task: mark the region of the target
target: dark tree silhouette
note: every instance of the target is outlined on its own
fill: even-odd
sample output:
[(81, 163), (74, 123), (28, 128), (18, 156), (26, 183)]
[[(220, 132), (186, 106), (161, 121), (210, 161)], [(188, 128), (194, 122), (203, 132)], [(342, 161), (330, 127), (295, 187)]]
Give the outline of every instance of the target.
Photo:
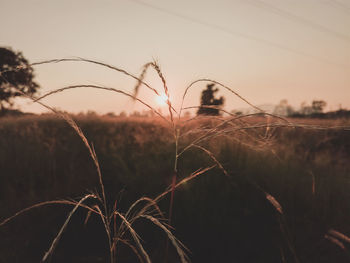
[(315, 100), (313, 101), (312, 102), (312, 107), (313, 113), (322, 113), (324, 109), (327, 104), (325, 101), (321, 100)]
[(218, 92), (218, 88), (213, 89), (213, 88), (215, 84), (212, 83), (207, 85), (207, 89), (206, 89), (202, 91), (201, 100), (201, 105), (198, 111), (197, 110), (197, 115), (213, 115), (215, 116), (220, 115), (220, 110), (219, 112), (220, 107), (224, 104), (224, 99), (222, 96), (218, 99), (215, 98), (215, 93)]
[(13, 106), (13, 98), (23, 95), (19, 92), (30, 94), (34, 94), (40, 86), (37, 83), (33, 81), (34, 76), (33, 69), (29, 64), (29, 63), (23, 56), (21, 52), (15, 52), (10, 48), (0, 47), (0, 111), (2, 111)]

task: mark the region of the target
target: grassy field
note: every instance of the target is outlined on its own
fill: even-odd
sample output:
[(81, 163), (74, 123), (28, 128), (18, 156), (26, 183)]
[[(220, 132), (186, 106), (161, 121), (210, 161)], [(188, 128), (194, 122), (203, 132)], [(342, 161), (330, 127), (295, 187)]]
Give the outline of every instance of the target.
[[(176, 188), (171, 202), (171, 192), (157, 203), (167, 219), (171, 210), (172, 233), (189, 249), (188, 255), (192, 262), (349, 262), (349, 239), (341, 234), (350, 235), (350, 131), (341, 127), (349, 125), (349, 121), (315, 120), (290, 120), (296, 127), (280, 120), (275, 122), (269, 118), (257, 117), (249, 117), (229, 122), (224, 120), (204, 118), (186, 122), (180, 125), (178, 145), (179, 152), (192, 143), (192, 147), (179, 156), (177, 168), (177, 183), (201, 168), (215, 167)], [(100, 193), (98, 176), (89, 152), (75, 131), (64, 121), (52, 115), (0, 119), (0, 221), (22, 209), (39, 202), (72, 198), (78, 200), (90, 192)], [(113, 118), (97, 117), (73, 117), (95, 150), (100, 165), (108, 209), (115, 207), (121, 214), (125, 214), (134, 201), (144, 196), (155, 198), (166, 190), (174, 178), (175, 144), (172, 129), (160, 118)], [(62, 204), (50, 204), (25, 212), (0, 227), (0, 262), (39, 262), (64, 223), (73, 206)], [(51, 257), (51, 262), (108, 262), (110, 255), (108, 242), (103, 224), (98, 216), (81, 207), (72, 217)], [(143, 246), (153, 262), (181, 262), (171, 243), (168, 250), (165, 232), (142, 219), (132, 225), (141, 238)], [(125, 242), (132, 243), (134, 237), (126, 232), (123, 242), (113, 251), (117, 262), (136, 262), (139, 258)], [(111, 221), (112, 228), (122, 224), (121, 219), (114, 217)], [(96, 207), (93, 199), (86, 202), (89, 207)], [(205, 139), (197, 140), (205, 135)]]

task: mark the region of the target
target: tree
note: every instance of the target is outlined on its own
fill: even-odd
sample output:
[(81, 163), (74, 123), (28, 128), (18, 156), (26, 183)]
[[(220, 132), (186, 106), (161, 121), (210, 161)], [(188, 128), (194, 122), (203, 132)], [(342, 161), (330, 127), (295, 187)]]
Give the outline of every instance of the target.
[(15, 52), (10, 48), (0, 47), (0, 111), (13, 106), (13, 99), (18, 96), (22, 96), (21, 92), (32, 95), (36, 92), (39, 87), (37, 83), (33, 81), (34, 77), (33, 69), (30, 65), (27, 59), (24, 58), (21, 52)]
[(286, 116), (291, 116), (294, 112), (294, 110), (292, 106), (287, 103), (289, 102), (285, 99), (282, 99), (279, 104), (275, 106), (274, 111), (273, 113), (277, 115)]
[(328, 104), (325, 101), (321, 100), (316, 100), (312, 101), (312, 107), (313, 113), (322, 113), (324, 109), (324, 107)]
[(207, 89), (206, 89), (202, 91), (201, 100), (201, 105), (198, 111), (197, 110), (197, 115), (213, 115), (215, 116), (220, 115), (220, 110), (219, 112), (220, 107), (224, 104), (224, 99), (222, 96), (218, 99), (216, 99), (214, 95), (217, 91), (218, 93), (218, 88), (214, 89), (213, 88), (215, 84), (212, 83), (207, 85)]

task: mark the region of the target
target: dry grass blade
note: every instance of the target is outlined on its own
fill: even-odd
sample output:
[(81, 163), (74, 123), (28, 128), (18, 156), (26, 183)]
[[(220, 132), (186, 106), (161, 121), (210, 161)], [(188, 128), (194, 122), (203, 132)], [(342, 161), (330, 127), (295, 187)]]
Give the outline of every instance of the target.
[(175, 172), (172, 177), (172, 182), (170, 187), (171, 187), (170, 201), (169, 208), (169, 224), (171, 224), (171, 222), (173, 210), (174, 197), (175, 191), (175, 187), (177, 179), (177, 175)]
[(72, 216), (82, 203), (86, 200), (90, 198), (97, 198), (96, 196), (92, 194), (87, 194), (89, 195), (84, 196), (75, 206), (68, 216), (64, 223), (59, 232), (53, 241), (49, 249), (45, 254), (42, 260), (42, 262), (46, 261), (46, 260), (51, 253), (52, 253), (56, 246), (66, 227), (70, 220)]
[[(168, 104), (168, 108), (170, 116), (171, 122), (173, 125), (174, 127), (173, 114), (173, 110), (176, 114), (176, 110), (173, 107), (169, 98), (170, 98), (170, 96), (169, 89), (168, 89), (166, 81), (160, 68), (156, 61), (153, 62), (151, 62), (144, 65), (143, 70), (136, 85), (134, 89), (134, 94), (136, 98), (136, 96), (144, 78), (149, 67), (152, 67), (157, 73), (162, 82), (163, 86), (164, 92), (168, 99), (166, 101), (167, 106)], [(159, 93), (156, 94), (159, 96)]]
[(181, 106), (179, 114), (179, 117), (181, 117), (181, 113), (183, 108), (184, 101), (188, 91), (194, 84), (201, 82), (211, 82), (220, 86), (224, 88), (229, 91), (242, 100), (252, 107), (260, 112), (265, 112), (265, 111), (254, 105), (247, 100), (232, 89), (221, 83), (214, 80), (203, 78), (205, 79), (199, 79), (190, 83), (190, 85), (186, 88), (182, 99)]
[[(110, 253), (112, 253), (113, 245), (112, 237), (111, 236), (111, 232), (109, 224), (109, 222), (107, 222), (106, 218), (99, 207), (100, 206), (95, 205), (94, 207), (98, 213), (99, 214), (104, 226), (108, 239), (110, 251)], [(113, 254), (111, 254), (111, 262), (113, 258)]]
[[(184, 147), (183, 150), (177, 155), (179, 156), (181, 155), (189, 149), (199, 143), (209, 139), (221, 136), (239, 131), (250, 130), (265, 128), (269, 127), (272, 128), (278, 128), (291, 127), (291, 126), (287, 124), (272, 124), (268, 125), (264, 124), (260, 124), (258, 125), (254, 125), (243, 127), (233, 128), (215, 131), (216, 130), (207, 130), (206, 134), (196, 139), (191, 143)], [(305, 126), (303, 125), (293, 125), (292, 127), (296, 127), (305, 128)]]
[(152, 222), (154, 224), (162, 229), (167, 235), (169, 239), (172, 243), (174, 247), (175, 247), (178, 254), (182, 263), (184, 263), (188, 262), (188, 258), (183, 250), (180, 246), (183, 246), (175, 237), (169, 230), (167, 227), (162, 224), (159, 220), (154, 217), (147, 215), (142, 215), (139, 217), (145, 218)]
[(85, 62), (94, 64), (102, 66), (116, 71), (124, 74), (136, 80), (154, 92), (158, 95), (159, 95), (156, 89), (152, 88), (149, 84), (146, 83), (141, 79), (130, 73), (125, 70), (119, 68), (105, 63), (93, 60), (78, 57), (76, 58), (75, 58), (53, 59), (44, 61), (36, 62), (29, 65), (31, 66), (35, 66), (39, 65), (55, 63), (66, 62)]
[[(186, 107), (182, 109), (197, 109), (201, 107), (208, 108), (215, 108), (219, 110), (221, 112), (223, 112), (231, 116), (231, 118), (225, 119), (226, 123), (252, 117), (270, 117), (278, 119), (288, 124), (292, 127), (296, 126), (295, 124), (291, 122), (287, 119), (283, 117), (276, 115), (264, 112), (252, 113), (251, 114), (239, 115), (233, 114), (223, 109), (219, 109), (215, 106), (189, 106), (191, 107)], [(186, 122), (192, 121), (198, 118), (218, 118), (215, 116), (204, 116), (198, 115), (194, 117), (185, 121)]]
[[(200, 142), (214, 136), (214, 137), (218, 137), (223, 132), (219, 133), (218, 134), (219, 129), (225, 125), (226, 124), (235, 120), (240, 120), (240, 119), (252, 116), (256, 116), (258, 114), (248, 114), (250, 115), (236, 116), (232, 117), (222, 121), (222, 122), (212, 128), (208, 130), (201, 136), (196, 139), (190, 143), (185, 147), (183, 149), (178, 155), (178, 157), (188, 150), (189, 149)], [(271, 127), (293, 127), (297, 126), (291, 123), (287, 120), (281, 117), (270, 114), (264, 113), (264, 115), (277, 117), (276, 118), (284, 120), (287, 124), (270, 124), (256, 125), (246, 126), (244, 127), (240, 126), (235, 129), (227, 130), (230, 131), (240, 131), (250, 129), (264, 128)]]
[(119, 212), (115, 211), (114, 210), (114, 214), (118, 214), (123, 220), (123, 222), (120, 227), (119, 230), (118, 237), (122, 237), (125, 232), (124, 228), (124, 224), (129, 230), (130, 231), (139, 247), (143, 249), (141, 243), (139, 243), (138, 235), (137, 237), (133, 235), (137, 233), (131, 228), (131, 224), (140, 217), (147, 216), (146, 212), (151, 206), (155, 206), (157, 211), (161, 213), (157, 205), (155, 204), (158, 202), (165, 196), (181, 185), (187, 182), (208, 171), (217, 166), (215, 164), (214, 166), (208, 167), (204, 169), (200, 169), (194, 172), (189, 176), (182, 180), (178, 183), (172, 187), (171, 185), (168, 189), (151, 201), (148, 198), (144, 197), (134, 202), (134, 203), (128, 210), (127, 215), (129, 216), (131, 212), (137, 204), (144, 200), (148, 201), (148, 203), (133, 217), (128, 220), (126, 216), (122, 216)]
[(116, 261), (116, 251), (117, 245), (116, 247), (117, 234), (117, 217), (114, 213), (114, 211), (117, 211), (117, 206), (118, 200), (116, 199), (114, 203), (113, 210), (113, 211), (110, 216), (109, 221), (110, 222), (112, 222), (113, 226), (112, 241), (111, 239), (112, 244), (110, 249), (111, 261)]
[[(146, 75), (147, 71), (149, 67), (152, 63), (146, 63), (143, 67), (142, 71), (138, 78), (138, 81), (134, 88), (134, 97), (136, 97), (138, 93), (140, 87), (143, 83), (143, 81)], [(157, 95), (159, 95), (158, 93), (157, 91)]]
[(86, 226), (88, 222), (89, 218), (90, 220), (91, 215), (91, 211), (88, 211), (88, 212), (84, 221), (84, 226)]
[[(251, 149), (252, 150), (256, 151), (263, 150), (263, 146), (265, 146), (268, 142), (265, 140), (267, 139), (259, 138), (259, 135), (261, 135), (254, 130), (256, 135), (255, 137), (246, 130), (237, 130), (238, 127), (243, 127), (241, 126), (233, 124), (235, 123), (228, 122), (228, 123), (232, 128), (231, 133), (240, 132), (236, 135), (242, 134), (240, 135), (244, 135), (245, 140), (237, 136), (229, 136), (232, 134), (221, 133), (221, 135), (229, 140), (234, 141)], [(183, 133), (182, 133), (180, 137), (184, 137), (189, 136), (193, 134), (199, 134), (207, 132), (211, 130), (205, 126), (201, 126), (201, 127), (191, 129)], [(225, 119), (214, 117), (210, 117), (213, 119), (217, 120), (221, 122), (225, 121)], [(244, 127), (248, 127), (246, 123), (243, 123)], [(249, 139), (249, 143), (244, 141), (248, 139), (247, 138)]]
[(126, 226), (133, 238), (141, 252), (141, 253), (145, 259), (147, 263), (151, 263), (149, 256), (143, 247), (141, 243), (140, 238), (136, 232), (132, 227), (130, 222), (120, 213), (116, 211), (113, 213), (117, 215), (122, 219), (123, 222)]
[(333, 229), (331, 229), (327, 232), (337, 238), (349, 243), (350, 243), (350, 238), (344, 234), (340, 232)]
[[(156, 202), (152, 199), (147, 197), (142, 197), (136, 201), (131, 205), (127, 211), (124, 216), (130, 223), (131, 225), (141, 214), (146, 214), (150, 207), (154, 207), (158, 213), (163, 219), (164, 217), (164, 216)], [(144, 201), (148, 202), (147, 203), (143, 208), (134, 215), (131, 215), (131, 213), (137, 205)], [(116, 236), (122, 236), (125, 231), (125, 224), (123, 221), (119, 228), (119, 230)], [(115, 209), (111, 215), (115, 215), (116, 210)]]
[(139, 214), (144, 214), (147, 210), (149, 207), (153, 206), (161, 216), (162, 217), (164, 217), (163, 214), (160, 209), (156, 202), (152, 199), (147, 197), (142, 197), (136, 201), (130, 206), (128, 210), (125, 214), (125, 218), (127, 218), (128, 219), (131, 212), (139, 203), (143, 201), (147, 201), (149, 205), (147, 205), (141, 209), (138, 213)]
[[(0, 226), (2, 226), (6, 224), (11, 221), (18, 216), (33, 209), (45, 206), (52, 205), (60, 204), (67, 205), (74, 205), (74, 206), (78, 204), (77, 202), (68, 200), (55, 200), (51, 201), (47, 201), (39, 203), (33, 205), (23, 209), (17, 212), (13, 215), (7, 218), (0, 222)], [(99, 213), (98, 212), (88, 206), (87, 206), (83, 204), (79, 204), (79, 206), (87, 209), (92, 212), (97, 213)]]
[(34, 102), (38, 102), (44, 98), (54, 94), (62, 92), (66, 90), (80, 88), (91, 88), (104, 90), (111, 91), (127, 96), (135, 100), (136, 100), (151, 110), (160, 117), (164, 120), (169, 123), (169, 121), (161, 114), (155, 109), (151, 106), (143, 101), (144, 100), (139, 99), (128, 93), (124, 91), (117, 89), (109, 87), (99, 86), (97, 85), (84, 84), (80, 85), (73, 85), (54, 90), (47, 93), (38, 98), (34, 99)]
[(327, 239), (342, 249), (345, 250), (345, 247), (343, 243), (339, 240), (338, 239), (327, 234), (324, 235), (325, 239)]
[(132, 250), (137, 256), (140, 262), (144, 262), (144, 259), (143, 261), (142, 257), (135, 246), (134, 246), (129, 242), (127, 240), (121, 239), (120, 238), (116, 240), (119, 241), (126, 245), (130, 248), (132, 249)]
[(279, 203), (271, 194), (265, 192), (266, 198), (275, 208), (280, 214), (283, 214), (282, 206)]
[(172, 124), (174, 122), (173, 119), (173, 111), (172, 113), (173, 108), (171, 104), (170, 97), (169, 89), (168, 89), (166, 81), (160, 69), (159, 65), (155, 62), (154, 61), (151, 65), (156, 71), (161, 80), (162, 81), (165, 94), (167, 97), (168, 98), (166, 102), (167, 103), (170, 116)]
[[(101, 62), (93, 60), (78, 57), (76, 58), (55, 59), (43, 61), (30, 64), (30, 66), (34, 66), (46, 64), (65, 62), (86, 62), (98, 65), (117, 71), (126, 75), (136, 80), (137, 80), (137, 84), (134, 89), (134, 96), (130, 97), (135, 100), (139, 87), (143, 84), (157, 95), (159, 96), (160, 95), (158, 91), (145, 82), (143, 80), (145, 76), (147, 70), (149, 66), (151, 66), (155, 68), (162, 81), (165, 86), (164, 86), (166, 94), (169, 98), (169, 94), (168, 89), (165, 83), (165, 79), (162, 74), (158, 66), (155, 62), (152, 62), (145, 64), (144, 68), (139, 78), (123, 69)], [(167, 103), (171, 109), (175, 112), (177, 111), (172, 107), (170, 100), (169, 102), (169, 99)]]
[(281, 232), (284, 237), (286, 241), (290, 251), (294, 257), (294, 261), (297, 263), (300, 263), (300, 260), (299, 260), (294, 247), (292, 244), (289, 231), (288, 230), (288, 226), (284, 219), (283, 215), (281, 215), (277, 217), (279, 224)]
[[(105, 63), (93, 60), (76, 57), (77, 58), (72, 58), (54, 59), (42, 61), (37, 62), (29, 64), (29, 66), (35, 66), (47, 64), (51, 64), (65, 62), (85, 62), (94, 64), (108, 68), (117, 71), (126, 75), (138, 81), (138, 83), (145, 85), (148, 88), (154, 92), (155, 92), (158, 96), (159, 94), (156, 89), (152, 88), (149, 84), (146, 83), (141, 79), (130, 73), (125, 70), (119, 68)], [(4, 73), (10, 71), (18, 71), (27, 67), (25, 66), (16, 66), (18, 67), (11, 68), (0, 72), (0, 77)]]
[(207, 153), (207, 154), (217, 165), (223, 172), (226, 176), (229, 176), (227, 172), (222, 165), (216, 158), (214, 154), (207, 149), (203, 147), (198, 145), (194, 145), (194, 147), (199, 149), (206, 153)]
[[(294, 125), (293, 124), (285, 118), (271, 114), (265, 113), (256, 113), (238, 116), (223, 109), (221, 109), (216, 106), (192, 106), (190, 107), (183, 108), (186, 109), (210, 108), (214, 108), (231, 116), (232, 118), (227, 121), (227, 118), (220, 118), (216, 116), (206, 116), (198, 115), (192, 118), (185, 120), (184, 123), (190, 122), (199, 119), (215, 119), (233, 126), (236, 121), (238, 122), (239, 127), (248, 127), (249, 125), (248, 123), (244, 121), (244, 118), (252, 117), (254, 116), (265, 117), (269, 120), (272, 118), (276, 118), (290, 124), (292, 126)], [(260, 137), (259, 144), (262, 141), (266, 142), (268, 140), (267, 136), (265, 136), (265, 138), (260, 138), (261, 137), (261, 136), (257, 131), (253, 130), (255, 132), (255, 136), (253, 136), (243, 130), (240, 131), (242, 132), (253, 141), (257, 141), (258, 140), (256, 139)], [(268, 126), (266, 128), (266, 134), (271, 128), (272, 127)], [(181, 137), (182, 137), (187, 134), (182, 134)], [(249, 148), (250, 147), (252, 146), (247, 144)], [(270, 122), (267, 123), (270, 124)], [(269, 134), (272, 135), (272, 133)], [(207, 132), (209, 131), (208, 129)]]
[(311, 191), (312, 189), (312, 194), (315, 195), (315, 183), (316, 185), (315, 180), (316, 182), (315, 176), (312, 171), (309, 171), (310, 176), (311, 174), (312, 182), (312, 187)]
[[(248, 143), (244, 141), (229, 135), (223, 134), (223, 138), (224, 137), (227, 139), (235, 142), (246, 147), (246, 148), (256, 152), (263, 151), (267, 149), (268, 150), (279, 160), (280, 160), (278, 156), (272, 148), (268, 148), (265, 146), (269, 145), (269, 142), (263, 141), (265, 140), (252, 139), (252, 142)], [(251, 137), (252, 136), (248, 133), (244, 133), (247, 137)]]
[[(174, 190), (175, 189), (191, 180), (208, 171), (212, 169), (218, 165), (214, 165), (209, 167), (208, 167), (204, 169), (199, 169), (187, 177), (183, 179), (174, 186)], [(154, 200), (156, 202), (160, 201), (162, 198), (172, 191), (173, 187), (170, 186), (168, 189), (156, 197)]]

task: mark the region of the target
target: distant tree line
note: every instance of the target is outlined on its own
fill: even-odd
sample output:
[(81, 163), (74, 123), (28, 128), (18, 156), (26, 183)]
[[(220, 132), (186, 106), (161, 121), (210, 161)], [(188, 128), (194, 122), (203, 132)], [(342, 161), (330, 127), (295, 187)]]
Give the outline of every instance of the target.
[(287, 103), (289, 102), (285, 99), (280, 101), (279, 105), (276, 105), (273, 113), (277, 115), (291, 117), (306, 118), (350, 118), (350, 110), (340, 109), (336, 111), (328, 112), (323, 112), (327, 104), (324, 100), (313, 100), (310, 106), (304, 102), (302, 103), (299, 110), (295, 110), (292, 106)]

